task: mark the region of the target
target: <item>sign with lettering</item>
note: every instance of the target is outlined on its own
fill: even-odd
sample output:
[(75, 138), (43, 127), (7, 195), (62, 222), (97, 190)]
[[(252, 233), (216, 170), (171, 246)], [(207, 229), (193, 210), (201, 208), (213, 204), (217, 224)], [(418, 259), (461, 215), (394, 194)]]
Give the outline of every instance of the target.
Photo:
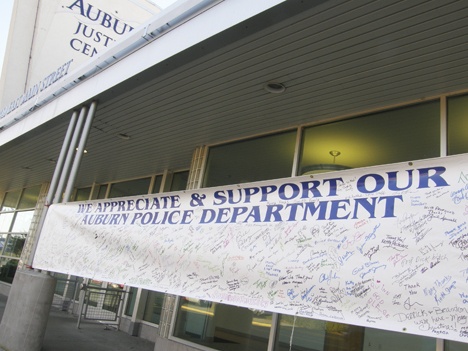
[[(150, 2), (141, 0), (115, 0), (111, 1), (103, 0), (55, 0), (48, 5), (50, 9), (43, 8), (39, 24), (41, 30), (37, 35), (32, 58), (33, 65), (37, 68), (49, 65), (44, 56), (49, 60), (56, 60), (62, 56), (61, 60), (73, 58), (75, 67), (83, 63), (108, 48), (126, 34), (130, 32), (153, 16), (160, 12), (160, 8)], [(51, 56), (43, 53), (55, 53)]]
[(27, 102), (35, 97), (41, 92), (46, 89), (67, 74), (70, 66), (73, 60), (70, 60), (62, 65), (52, 72), (46, 76), (40, 81), (35, 84), (31, 87), (25, 92), (7, 106), (0, 110), (0, 119), (4, 118), (6, 115), (15, 110)]
[[(111, 46), (123, 36), (161, 11), (159, 6), (144, 0), (50, 0), (40, 3), (33, 43), (31, 49), (31, 61), (27, 68), (28, 72), (28, 81), (20, 85), (21, 87), (28, 86), (24, 92), (20, 92), (5, 106), (1, 106), (0, 115), (1, 119), (41, 92), (46, 88), (77, 67)], [(32, 45), (28, 41), (25, 45)]]
[(468, 342), (468, 155), (456, 156), (315, 175), (173, 193), (52, 205), (48, 212), (34, 261), (34, 267), (201, 299), (258, 309), (409, 333)]

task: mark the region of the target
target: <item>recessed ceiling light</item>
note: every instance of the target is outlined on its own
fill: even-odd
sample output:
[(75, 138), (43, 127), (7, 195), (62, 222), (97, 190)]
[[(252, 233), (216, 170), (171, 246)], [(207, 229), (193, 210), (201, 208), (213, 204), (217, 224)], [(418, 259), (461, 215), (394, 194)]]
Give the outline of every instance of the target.
[(118, 137), (124, 140), (129, 140), (131, 138), (128, 134), (124, 133), (120, 133), (119, 132)]
[(270, 93), (282, 93), (286, 90), (286, 86), (285, 88), (284, 84), (277, 82), (269, 82), (263, 85), (264, 90)]

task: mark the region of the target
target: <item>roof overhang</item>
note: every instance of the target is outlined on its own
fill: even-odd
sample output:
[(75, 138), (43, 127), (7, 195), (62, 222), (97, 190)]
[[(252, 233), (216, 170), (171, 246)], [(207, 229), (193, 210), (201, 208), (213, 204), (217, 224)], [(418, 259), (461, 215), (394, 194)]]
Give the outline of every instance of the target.
[(216, 0), (186, 0), (180, 1), (154, 17), (148, 22), (131, 32), (110, 48), (76, 69), (7, 115), (0, 119), (0, 146), (5, 144), (91, 99), (152, 67), (225, 30), (286, 0), (264, 0), (252, 2), (245, 0), (228, 1)]
[[(53, 159), (57, 158), (72, 110), (95, 99), (99, 102), (96, 115), (87, 146), (89, 152), (83, 159), (77, 182), (80, 186), (147, 175), (169, 169), (188, 168), (195, 147), (342, 118), (382, 108), (432, 99), (441, 95), (468, 90), (468, 48), (466, 44), (468, 3), (456, 1), (435, 2), (419, 1), (388, 3), (371, 1), (364, 3), (345, 1), (251, 1), (237, 0), (220, 2), (168, 32), (55, 98), (0, 134), (0, 160), (2, 167), (0, 178), (0, 191), (50, 180), (54, 169)], [(286, 85), (284, 94), (270, 94), (263, 89), (264, 83), (276, 80)], [(130, 134), (131, 140), (121, 140), (119, 133)]]

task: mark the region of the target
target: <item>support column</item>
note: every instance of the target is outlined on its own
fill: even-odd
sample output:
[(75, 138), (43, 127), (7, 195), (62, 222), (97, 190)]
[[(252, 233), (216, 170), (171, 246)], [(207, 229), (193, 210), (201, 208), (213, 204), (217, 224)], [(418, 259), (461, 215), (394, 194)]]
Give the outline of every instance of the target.
[(91, 104), (81, 136), (76, 153), (75, 159), (71, 170), (64, 196), (64, 202), (68, 202), (70, 200), (72, 191), (74, 186), (79, 167), (80, 166), (85, 147), (90, 130), (95, 113), (97, 105), (97, 101), (91, 102)]
[(12, 286), (0, 328), (0, 348), (10, 351), (30, 351), (41, 350), (49, 313), (53, 298), (56, 284), (55, 278), (45, 274), (29, 270), (18, 270), (15, 275), (14, 282)]
[[(56, 285), (56, 279), (47, 272), (39, 272), (27, 269), (18, 269), (15, 275), (2, 320), (0, 326), (0, 349), (11, 351), (41, 351)], [(77, 156), (71, 172), (68, 165), (70, 158), (65, 159), (65, 155), (75, 155), (76, 141), (80, 140), (79, 149), (83, 149), (88, 136), (97, 103), (93, 102), (83, 132), (79, 120), (75, 125), (77, 113), (75, 111), (70, 120), (69, 127), (64, 140), (58, 163), (56, 167), (45, 205), (35, 229), (35, 235), (30, 234), (30, 239), (33, 243), (31, 250), (27, 258), (27, 262), (33, 262), (35, 251), (46, 215), (48, 207), (54, 200), (59, 203), (64, 184), (68, 184), (66, 201), (68, 202), (81, 158)], [(80, 119), (83, 120), (87, 107), (82, 107)], [(70, 138), (73, 134), (73, 139), (70, 143)]]
[(51, 198), (50, 204), (55, 203), (60, 203), (62, 199), (63, 192), (69, 175), (72, 162), (74, 156), (76, 152), (75, 150), (77, 146), (82, 127), (87, 111), (87, 107), (83, 106), (80, 111), (78, 119), (74, 128), (74, 132), (71, 140), (68, 146), (64, 151), (64, 166), (60, 169), (55, 168), (59, 174), (59, 179), (58, 184), (55, 188), (55, 193), (51, 195), (50, 200)]
[[(201, 146), (196, 148), (193, 154), (187, 186), (187, 190), (199, 189), (201, 186), (208, 152), (208, 148), (205, 146)], [(170, 336), (172, 328), (173, 316), (177, 309), (178, 296), (174, 295), (166, 294), (164, 299), (159, 327), (159, 337), (167, 340)], [(161, 344), (156, 342), (154, 351), (158, 351)], [(163, 340), (160, 341), (164, 344)]]

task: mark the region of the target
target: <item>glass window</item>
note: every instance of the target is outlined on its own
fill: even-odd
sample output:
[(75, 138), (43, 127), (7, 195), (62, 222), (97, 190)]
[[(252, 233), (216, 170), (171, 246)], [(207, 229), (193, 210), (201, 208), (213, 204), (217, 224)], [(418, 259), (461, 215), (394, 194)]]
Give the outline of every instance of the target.
[(4, 248), (5, 244), (7, 240), (8, 234), (0, 234), (0, 254), (1, 254)]
[(138, 289), (134, 287), (131, 287), (128, 294), (127, 303), (125, 310), (125, 315), (130, 316), (132, 316), (136, 300), (137, 294)]
[(29, 230), (34, 214), (34, 210), (29, 210), (31, 211), (23, 211), (17, 212), (14, 221), (13, 227), (11, 231), (16, 233), (21, 232), (27, 233)]
[(77, 189), (75, 195), (74, 200), (77, 201), (85, 201), (90, 199), (92, 187), (87, 187), (87, 188), (83, 188)]
[(444, 346), (444, 351), (468, 351), (468, 343), (464, 343), (452, 341), (445, 341)]
[(156, 194), (160, 192), (161, 190), (162, 181), (163, 177), (161, 173), (160, 175), (158, 175), (154, 178), (153, 193), (154, 194)]
[(376, 329), (318, 320), (300, 317), (295, 318), (292, 316), (280, 315), (277, 330), (274, 351), (281, 351), (297, 350), (306, 351), (386, 351), (403, 350), (436, 351), (436, 339), (422, 336), (400, 333)]
[(59, 273), (55, 273), (53, 274), (56, 279), (55, 295), (56, 294), (62, 296), (64, 295), (64, 292), (66, 288), (67, 284), (68, 275), (66, 274)]
[(3, 254), (7, 256), (20, 257), (26, 238), (26, 235), (12, 234), (11, 233), (8, 237), (7, 242), (6, 242)]
[[(153, 193), (158, 193), (160, 192), (162, 183), (163, 177), (162, 175), (158, 175), (155, 177), (155, 181), (153, 187)], [(184, 188), (183, 190), (185, 190)]]
[(306, 351), (362, 351), (364, 332), (364, 327), (355, 326), (300, 317), (284, 315), (280, 315), (279, 318), (274, 351), (281, 351), (297, 350)]
[(165, 294), (160, 292), (152, 291), (148, 291), (148, 292), (143, 319), (144, 320), (152, 323), (159, 324), (161, 316), (163, 303)]
[(24, 189), (22, 196), (18, 205), (18, 209), (22, 209), (35, 208), (39, 195), (41, 188), (40, 184), (36, 186)]
[(306, 174), (346, 168), (355, 168), (436, 157), (440, 156), (440, 119), (439, 102), (436, 101), (383, 112), (328, 124), (310, 127), (305, 129), (299, 170), (299, 174)]
[(270, 312), (258, 311), (240, 307), (226, 305), (213, 302), (189, 298), (181, 298), (180, 300), (174, 335), (175, 336), (194, 343), (223, 351), (266, 351), (268, 346), (268, 340), (271, 327), (272, 314)]
[(6, 193), (2, 207), (1, 211), (14, 211), (17, 207), (20, 194), (21, 194), (21, 190), (15, 190), (17, 191), (13, 191)]
[(9, 283), (12, 281), (18, 264), (18, 259), (21, 255), (22, 250), (34, 216), (35, 209), (42, 186), (39, 185), (31, 187), (7, 192), (4, 197), (0, 213), (0, 232), (4, 232), (0, 236), (0, 252), (4, 257), (0, 257), (0, 280)]
[(11, 225), (13, 219), (14, 213), (1, 213), (0, 216), (0, 232), (6, 232), (10, 231)]
[(249, 182), (287, 177), (291, 176), (296, 139), (296, 131), (292, 131), (281, 133), (217, 146), (210, 148), (207, 163), (204, 182), (205, 187), (217, 186)]
[(420, 351), (436, 351), (436, 339), (422, 336), (401, 333), (382, 330), (370, 328), (366, 328), (365, 333), (363, 351), (375, 351), (373, 350), (385, 351), (406, 350), (411, 351), (415, 350)]
[(96, 198), (99, 199), (104, 199), (106, 196), (107, 189), (108, 185), (106, 184), (104, 185), (100, 185), (99, 188), (98, 193)]
[(186, 190), (188, 181), (189, 171), (184, 171), (180, 172), (175, 172), (173, 175), (171, 184), (170, 189), (170, 191), (173, 191)]
[(6, 282), (11, 284), (13, 280), (17, 267), (18, 263), (18, 259), (0, 258), (0, 281)]
[(111, 184), (111, 189), (109, 194), (109, 198), (121, 197), (137, 195), (148, 194), (151, 178), (141, 178), (143, 179), (138, 179)]
[(447, 102), (447, 114), (448, 136), (448, 154), (451, 155), (463, 153), (468, 153), (468, 95), (467, 95), (448, 98)]

